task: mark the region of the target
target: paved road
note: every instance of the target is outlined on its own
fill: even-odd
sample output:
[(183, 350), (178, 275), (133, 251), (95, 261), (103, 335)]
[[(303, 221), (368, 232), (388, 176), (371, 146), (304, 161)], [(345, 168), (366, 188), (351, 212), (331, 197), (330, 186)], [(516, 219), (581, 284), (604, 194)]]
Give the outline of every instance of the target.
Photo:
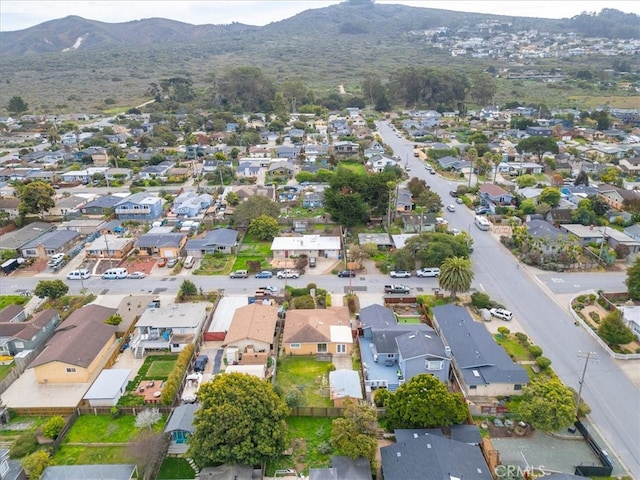
[[(554, 370), (565, 383), (577, 390), (584, 362), (579, 356), (579, 352), (597, 352), (600, 361), (589, 363), (582, 394), (592, 409), (590, 417), (612, 448), (629, 470), (633, 478), (640, 478), (640, 390), (586, 332), (574, 325), (571, 318), (564, 308), (547, 295), (538, 282), (542, 282), (556, 294), (613, 286), (616, 290), (622, 287), (623, 274), (540, 274), (539, 280), (524, 268), (517, 268), (517, 261), (491, 234), (479, 230), (472, 224), (474, 215), (469, 209), (459, 208), (456, 212), (446, 214), (451, 227), (470, 231), (475, 240), (472, 258), (475, 275), (474, 287), (486, 291), (494, 298), (508, 306), (530, 337), (544, 349), (544, 355), (552, 360)], [(398, 138), (384, 122), (379, 127), (383, 138), (393, 149), (395, 154), (408, 159), (412, 175), (425, 179), (434, 191), (441, 195), (445, 204), (455, 183), (427, 173), (419, 159), (413, 157), (412, 150), (413, 144)], [(535, 459), (527, 459), (536, 464)]]

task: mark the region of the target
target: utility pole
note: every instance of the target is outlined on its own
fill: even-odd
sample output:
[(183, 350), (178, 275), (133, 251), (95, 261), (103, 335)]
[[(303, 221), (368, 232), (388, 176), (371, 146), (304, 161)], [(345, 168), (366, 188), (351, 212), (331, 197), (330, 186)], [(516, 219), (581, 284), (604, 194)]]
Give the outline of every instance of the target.
[(576, 420), (578, 420), (579, 409), (581, 400), (582, 389), (583, 389), (586, 372), (589, 361), (592, 357), (596, 362), (598, 359), (598, 354), (595, 352), (578, 352), (578, 358), (584, 358), (585, 360), (584, 366), (579, 384), (579, 388), (577, 396), (576, 409)]

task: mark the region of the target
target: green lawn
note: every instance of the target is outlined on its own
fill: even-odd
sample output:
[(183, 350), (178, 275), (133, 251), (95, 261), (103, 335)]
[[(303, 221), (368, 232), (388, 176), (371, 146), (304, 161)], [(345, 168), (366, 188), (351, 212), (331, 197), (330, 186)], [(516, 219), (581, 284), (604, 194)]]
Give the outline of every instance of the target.
[(65, 443), (74, 443), (78, 442), (95, 443), (103, 442), (114, 443), (122, 443), (130, 441), (138, 429), (135, 426), (135, 417), (131, 415), (124, 415), (115, 419), (108, 415), (82, 415), (76, 421), (66, 436)]
[(344, 168), (349, 170), (357, 174), (361, 174), (364, 175), (366, 174), (366, 170), (363, 164), (362, 163), (340, 162), (338, 166), (338, 168)]
[(303, 393), (304, 399), (304, 404), (300, 406), (313, 407), (331, 407), (332, 403), (328, 395), (322, 395), (322, 389), (328, 394), (328, 387), (329, 373), (332, 363), (330, 362), (320, 362), (316, 361), (315, 357), (300, 357), (290, 356), (279, 359), (276, 384), (286, 393), (297, 387)]
[(0, 381), (4, 379), (14, 367), (16, 365), (13, 361), (12, 363), (11, 363), (7, 365), (0, 365)]
[(30, 297), (26, 297), (17, 295), (0, 295), (0, 309), (2, 309), (9, 305), (17, 304), (18, 305), (23, 305), (29, 301)]
[(502, 346), (511, 357), (516, 361), (521, 361), (532, 360), (527, 347), (523, 346), (516, 338), (510, 335), (506, 338), (499, 338), (496, 334), (495, 338), (497, 343)]
[(127, 447), (102, 447), (80, 446), (70, 446), (62, 445), (53, 458), (54, 465), (70, 465), (93, 464), (106, 464), (123, 463), (127, 457)]
[(421, 323), (421, 318), (419, 317), (402, 316), (398, 316), (397, 319), (398, 319), (398, 323), (403, 324), (417, 324)]
[(201, 261), (199, 267), (191, 273), (195, 275), (211, 275), (222, 274), (228, 271), (231, 271), (231, 265), (235, 258), (231, 255), (221, 255), (207, 254)]
[(187, 479), (191, 479), (195, 478), (195, 473), (189, 464), (186, 459), (178, 457), (165, 457), (158, 473), (157, 479), (160, 480)]
[(175, 360), (163, 360), (161, 361), (154, 361), (149, 368), (146, 376), (156, 379), (166, 379), (171, 371), (175, 365)]
[[(308, 473), (310, 467), (317, 468), (330, 466), (331, 450), (328, 446), (331, 439), (332, 419), (320, 417), (288, 417), (287, 422), (288, 427), (287, 434), (287, 447), (293, 450), (292, 455), (279, 457), (274, 461), (267, 463), (267, 476), (274, 476), (275, 470), (291, 468), (295, 469), (299, 466), (303, 465), (303, 471), (297, 473)], [(327, 447), (326, 453), (318, 452), (318, 446)]]
[(247, 264), (248, 261), (257, 261), (261, 263), (261, 268), (267, 269), (271, 266), (266, 259), (272, 257), (271, 246), (271, 242), (261, 242), (249, 243), (245, 242), (240, 248), (236, 256), (235, 261), (230, 271), (242, 269), (248, 269)]

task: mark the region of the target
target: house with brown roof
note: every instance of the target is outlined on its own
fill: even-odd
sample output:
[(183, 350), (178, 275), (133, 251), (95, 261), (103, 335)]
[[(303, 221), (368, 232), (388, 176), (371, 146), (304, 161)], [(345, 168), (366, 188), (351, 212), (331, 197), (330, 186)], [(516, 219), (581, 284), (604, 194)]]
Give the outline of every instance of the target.
[(23, 307), (24, 306), (12, 304), (7, 306), (0, 311), (0, 323), (19, 322), (26, 320), (27, 316), (26, 312)]
[[(14, 321), (4, 321), (8, 316), (2, 315), (0, 322), (0, 356), (6, 355), (13, 356), (21, 352), (35, 349), (48, 339), (53, 333), (60, 320), (60, 316), (58, 311), (54, 309), (47, 309), (36, 314), (28, 320)], [(5, 313), (6, 307), (0, 314)], [(19, 307), (23, 314), (22, 307)]]
[(481, 185), (480, 186), (478, 192), (479, 196), (486, 201), (496, 204), (500, 204), (507, 205), (511, 204), (515, 196), (498, 185), (490, 183), (486, 183)]
[(0, 210), (5, 211), (9, 215), (8, 219), (14, 219), (19, 215), (18, 208), (19, 203), (20, 205), (20, 199), (13, 197), (2, 197), (0, 200)]
[(109, 354), (115, 343), (117, 326), (105, 324), (106, 320), (118, 311), (115, 309), (91, 304), (75, 311), (63, 322), (56, 329), (54, 334), (43, 351), (31, 364), (29, 368), (33, 368), (37, 382), (42, 384), (59, 383), (86, 383), (92, 381), (103, 367)]
[(258, 303), (254, 303), (236, 309), (225, 338), (225, 355), (229, 363), (236, 362), (250, 364), (262, 363), (262, 356), (266, 360), (266, 355), (273, 349), (278, 310), (278, 305), (266, 305)]
[(353, 340), (350, 324), (349, 312), (347, 307), (332, 307), (325, 309), (303, 310), (288, 310), (283, 335), (283, 344), (284, 352), (289, 355), (351, 355)]

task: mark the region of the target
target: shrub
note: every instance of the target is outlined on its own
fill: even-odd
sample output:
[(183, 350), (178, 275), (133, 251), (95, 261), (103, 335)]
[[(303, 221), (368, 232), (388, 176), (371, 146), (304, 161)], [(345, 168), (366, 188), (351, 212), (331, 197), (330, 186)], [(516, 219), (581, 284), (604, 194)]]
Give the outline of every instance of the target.
[(526, 346), (529, 343), (527, 335), (521, 332), (517, 332), (516, 331), (515, 336), (520, 343)]
[(328, 308), (332, 306), (332, 300), (331, 295), (330, 293), (326, 293), (325, 298), (325, 306)]
[(173, 402), (180, 388), (183, 377), (186, 370), (193, 355), (195, 346), (190, 344), (181, 351), (172, 370), (169, 374), (162, 391), (161, 400), (164, 405), (171, 405)]
[(307, 291), (309, 291), (313, 289), (317, 289), (317, 287), (316, 283), (308, 283), (306, 287)]
[(389, 390), (385, 389), (377, 389), (374, 393), (374, 402), (377, 407), (383, 407), (386, 401), (392, 394)]
[(530, 346), (529, 347), (529, 352), (532, 357), (537, 358), (541, 356), (543, 352), (542, 348), (536, 345), (532, 345)]
[(480, 309), (484, 308), (486, 309), (491, 308), (491, 304), (492, 304), (490, 296), (488, 294), (481, 292), (477, 291), (471, 294), (471, 305), (476, 308)]
[(304, 295), (294, 299), (294, 308), (299, 309), (315, 309), (315, 301), (311, 295)]
[(600, 323), (600, 316), (597, 312), (593, 311), (589, 312), (589, 317), (596, 323)]
[(320, 442), (317, 447), (318, 454), (319, 453), (325, 455), (331, 453), (333, 449), (331, 442), (326, 441)]
[(43, 450), (40, 450), (29, 455), (22, 460), (22, 465), (28, 478), (36, 480), (39, 479), (43, 472), (51, 463), (51, 458), (48, 452)]
[(50, 439), (55, 440), (64, 427), (65, 425), (65, 421), (62, 416), (54, 416), (47, 421), (43, 427), (42, 431), (44, 436)]
[(506, 327), (502, 326), (498, 328), (498, 334), (499, 332), (502, 336), (506, 337), (510, 334), (510, 330)]
[(38, 447), (38, 442), (35, 434), (31, 432), (25, 432), (18, 437), (13, 443), (10, 448), (9, 454), (11, 458), (21, 458), (27, 455), (36, 451)]
[(551, 360), (546, 357), (542, 356), (540, 356), (536, 358), (536, 363), (540, 369), (544, 370), (548, 368), (551, 364)]
[(598, 335), (606, 342), (611, 345), (622, 345), (630, 342), (634, 340), (635, 336), (632, 330), (623, 323), (622, 314), (617, 308), (607, 315), (603, 320), (598, 330)]
[(117, 313), (113, 315), (106, 319), (104, 323), (111, 325), (117, 326), (122, 322), (122, 318), (121, 315)]

